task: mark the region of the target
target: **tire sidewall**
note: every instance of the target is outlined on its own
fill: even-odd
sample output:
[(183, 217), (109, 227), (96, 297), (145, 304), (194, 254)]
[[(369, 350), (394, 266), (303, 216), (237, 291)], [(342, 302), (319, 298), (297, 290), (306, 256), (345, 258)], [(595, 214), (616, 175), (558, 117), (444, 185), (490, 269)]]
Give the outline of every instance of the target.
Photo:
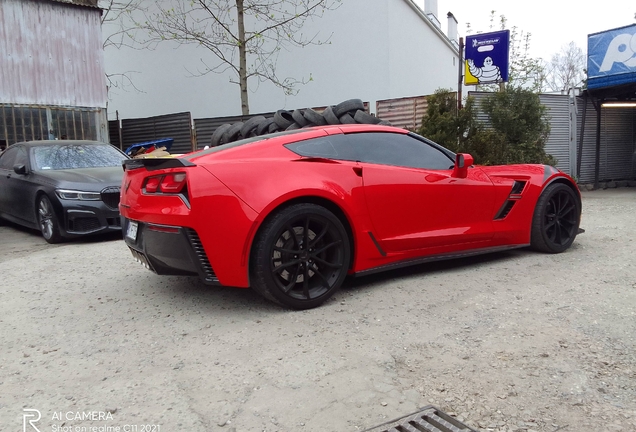
[[(38, 198), (36, 205), (36, 214), (38, 225), (39, 230), (43, 237), (47, 242), (52, 244), (59, 243), (61, 239), (59, 221), (57, 217), (55, 209), (52, 202), (46, 194), (41, 194)], [(42, 229), (42, 222), (39, 210), (40, 206), (40, 203), (46, 201), (47, 206), (50, 210), (51, 214), (52, 230), (52, 234), (50, 238), (46, 237)]]
[[(350, 241), (346, 230), (341, 221), (331, 212), (325, 208), (315, 204), (306, 203), (293, 205), (280, 210), (268, 221), (264, 224), (263, 229), (259, 232), (253, 257), (253, 273), (256, 279), (255, 283), (260, 283), (258, 291), (265, 290), (275, 301), (287, 307), (298, 310), (310, 309), (318, 306), (326, 301), (337, 292), (346, 277), (350, 261)], [(287, 222), (306, 215), (312, 215), (321, 217), (329, 221), (337, 231), (343, 242), (343, 267), (332, 287), (318, 297), (308, 300), (302, 300), (291, 297), (279, 290), (271, 271), (270, 266), (271, 256), (274, 244), (278, 239)]]
[[(580, 222), (581, 203), (573, 190), (563, 183), (552, 183), (545, 188), (538, 201), (533, 218), (533, 229), (531, 241), (532, 245), (535, 249), (553, 253), (560, 253), (568, 249), (572, 244), (577, 234)], [(564, 191), (570, 195), (576, 207), (576, 212), (577, 216), (573, 234), (569, 240), (563, 245), (558, 245), (551, 241), (547, 235), (545, 228), (545, 219), (549, 200), (557, 193)]]

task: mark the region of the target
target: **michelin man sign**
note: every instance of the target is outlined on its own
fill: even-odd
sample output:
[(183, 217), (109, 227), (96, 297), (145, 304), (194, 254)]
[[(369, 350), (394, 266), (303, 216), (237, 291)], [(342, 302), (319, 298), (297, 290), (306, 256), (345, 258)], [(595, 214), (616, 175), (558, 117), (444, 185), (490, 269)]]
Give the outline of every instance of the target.
[(636, 83), (636, 24), (628, 26), (593, 34), (588, 35), (588, 89), (594, 89), (627, 84)]
[(508, 81), (509, 49), (509, 30), (479, 34), (466, 37), (465, 54), (465, 66), (464, 85), (493, 84)]

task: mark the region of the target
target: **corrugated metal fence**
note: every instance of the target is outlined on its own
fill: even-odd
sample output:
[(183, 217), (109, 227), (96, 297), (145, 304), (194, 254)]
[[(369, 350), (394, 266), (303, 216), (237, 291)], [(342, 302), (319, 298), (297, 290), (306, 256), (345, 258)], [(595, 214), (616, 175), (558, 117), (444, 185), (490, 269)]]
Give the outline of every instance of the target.
[(210, 145), (212, 136), (215, 130), (220, 126), (224, 124), (232, 124), (238, 122), (244, 122), (253, 117), (260, 115), (267, 117), (272, 117), (275, 113), (263, 113), (259, 114), (255, 114), (246, 116), (234, 116), (211, 118), (194, 119), (194, 123), (196, 134), (196, 148), (201, 149), (208, 145)]
[(376, 115), (383, 120), (389, 121), (392, 125), (403, 128), (408, 129), (413, 131), (421, 127), (422, 120), (427, 110), (427, 96), (419, 96), (415, 97), (410, 97), (395, 99), (381, 100), (376, 102)]
[(540, 96), (541, 103), (549, 109), (547, 113), (550, 123), (550, 132), (545, 147), (546, 153), (557, 159), (557, 167), (565, 172), (570, 173), (574, 172), (570, 157), (570, 151), (575, 145), (575, 131), (571, 120), (570, 103), (570, 97), (567, 95), (552, 95), (544, 94)]
[(108, 122), (108, 128), (110, 139), (110, 143), (115, 146), (122, 150), (125, 150), (121, 142), (119, 120), (112, 120)]
[[(574, 167), (571, 162), (576, 159), (571, 157), (571, 148), (575, 146), (576, 138), (576, 133), (574, 126), (571, 122), (572, 116), (570, 105), (570, 99), (568, 95), (562, 95), (542, 94), (540, 97), (541, 103), (548, 108), (547, 114), (549, 118), (551, 131), (545, 146), (546, 153), (553, 156), (557, 159), (557, 168), (567, 173), (574, 173)], [(469, 92), (469, 95), (475, 99), (477, 115), (478, 121), (485, 125), (489, 125), (489, 117), (485, 114), (481, 108), (481, 102), (492, 93), (488, 92)]]
[(602, 114), (602, 135), (605, 139), (605, 144), (606, 150), (604, 156), (606, 169), (604, 173), (604, 178), (609, 179), (621, 179), (632, 178), (636, 175), (635, 166), (635, 144), (634, 123), (636, 120), (634, 109), (628, 109), (604, 108)]
[[(216, 128), (224, 124), (232, 124), (238, 122), (244, 122), (255, 116), (273, 117), (275, 113), (271, 112), (257, 114), (195, 119), (192, 122), (190, 113), (186, 112), (138, 119), (126, 119), (121, 121), (121, 147), (119, 140), (120, 133), (118, 120), (109, 120), (110, 143), (125, 150), (131, 145), (142, 142), (172, 137), (175, 141), (171, 149), (171, 153), (184, 153), (203, 148), (211, 143), (211, 138)], [(312, 108), (318, 112), (322, 112), (326, 106)], [(369, 113), (369, 102), (364, 102), (365, 111)]]
[[(599, 181), (634, 179), (636, 175), (636, 110), (627, 108), (602, 108), (601, 116), (599, 168)], [(579, 183), (591, 183), (595, 181), (596, 141), (597, 113), (592, 103), (588, 101), (585, 118), (585, 126), (582, 137), (583, 141), (581, 157), (581, 170), (579, 176)], [(577, 98), (578, 112), (577, 130), (580, 134), (583, 116), (584, 102), (582, 98)]]
[[(190, 152), (194, 149), (191, 116), (190, 112), (179, 113), (136, 119), (125, 119), (121, 121), (121, 126), (122, 148), (125, 150), (132, 145), (143, 142), (169, 138), (175, 139), (170, 151), (173, 153), (186, 153)], [(111, 133), (111, 143), (113, 140), (116, 129), (109, 124)]]
[(2, 0), (0, 4), (0, 97), (0, 103), (8, 104), (95, 107), (106, 108), (107, 96), (100, 17), (101, 9), (72, 6), (58, 3), (42, 1)]

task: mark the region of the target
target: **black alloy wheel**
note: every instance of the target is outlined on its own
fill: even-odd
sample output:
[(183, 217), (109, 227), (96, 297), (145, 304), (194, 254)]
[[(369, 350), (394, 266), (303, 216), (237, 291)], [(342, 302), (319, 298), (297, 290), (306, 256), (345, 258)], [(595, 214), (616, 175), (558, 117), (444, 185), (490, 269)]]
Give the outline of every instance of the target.
[(299, 310), (312, 308), (320, 305), (336, 292), (346, 277), (349, 266), (350, 256), (349, 238), (341, 221), (332, 213), (323, 207), (308, 203), (290, 205), (277, 212), (262, 228), (255, 244), (252, 260), (252, 285), (255, 290), (265, 297), (290, 308)]
[(578, 233), (581, 210), (581, 204), (579, 198), (571, 188), (562, 183), (553, 183), (544, 190), (537, 203), (534, 213), (531, 240), (531, 246), (537, 250), (550, 253), (561, 253), (570, 247)]
[(59, 229), (59, 224), (51, 202), (46, 195), (40, 195), (36, 209), (38, 221), (38, 225), (43, 236), (46, 241), (52, 244), (61, 242), (61, 237)]

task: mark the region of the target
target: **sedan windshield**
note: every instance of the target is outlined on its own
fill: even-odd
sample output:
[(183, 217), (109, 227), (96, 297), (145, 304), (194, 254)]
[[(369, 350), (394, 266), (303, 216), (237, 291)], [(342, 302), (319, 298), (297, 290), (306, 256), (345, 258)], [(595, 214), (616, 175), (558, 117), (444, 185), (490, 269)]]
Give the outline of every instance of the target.
[(101, 167), (110, 167), (119, 166), (125, 158), (120, 152), (110, 145), (106, 144), (102, 145), (88, 144), (62, 144), (58, 145), (33, 147), (33, 155), (34, 169), (39, 170), (56, 170)]

